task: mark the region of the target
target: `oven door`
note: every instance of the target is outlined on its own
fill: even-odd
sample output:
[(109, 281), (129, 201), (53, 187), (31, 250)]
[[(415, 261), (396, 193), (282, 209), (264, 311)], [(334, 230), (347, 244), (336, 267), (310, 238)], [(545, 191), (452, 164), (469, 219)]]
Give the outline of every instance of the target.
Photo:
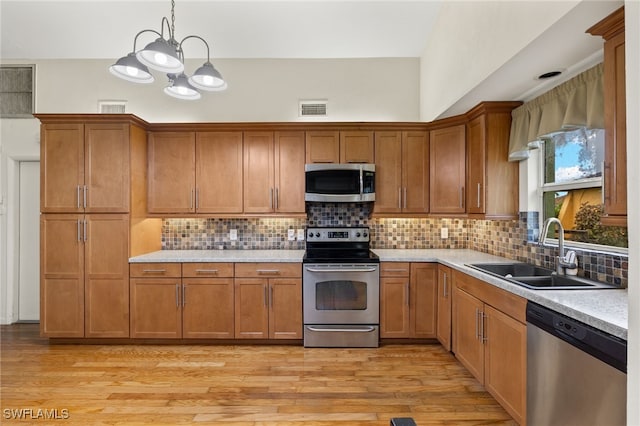
[(303, 270), (303, 315), (305, 324), (374, 325), (379, 325), (379, 264), (305, 264)]

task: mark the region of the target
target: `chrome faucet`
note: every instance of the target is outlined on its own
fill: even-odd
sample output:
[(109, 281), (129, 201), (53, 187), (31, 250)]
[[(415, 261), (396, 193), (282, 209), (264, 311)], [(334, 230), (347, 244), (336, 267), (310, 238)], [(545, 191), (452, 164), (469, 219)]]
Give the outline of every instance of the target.
[(558, 229), (558, 240), (559, 256), (556, 257), (557, 263), (556, 270), (558, 274), (565, 275), (565, 269), (576, 269), (578, 265), (577, 264), (576, 256), (575, 252), (571, 250), (565, 254), (564, 251), (564, 229), (560, 220), (554, 217), (550, 217), (544, 222), (543, 231), (539, 236), (539, 245), (543, 245), (551, 224), (556, 224)]

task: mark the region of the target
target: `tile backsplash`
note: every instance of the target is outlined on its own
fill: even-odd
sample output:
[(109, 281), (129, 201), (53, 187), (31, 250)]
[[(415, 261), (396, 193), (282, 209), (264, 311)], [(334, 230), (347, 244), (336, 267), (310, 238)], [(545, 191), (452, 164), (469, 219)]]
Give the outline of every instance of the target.
[[(558, 249), (554, 247), (542, 247), (535, 243), (539, 232), (537, 212), (522, 212), (519, 220), (483, 220), (459, 218), (371, 218), (372, 203), (307, 203), (307, 218), (185, 219), (164, 219), (162, 229), (162, 249), (168, 250), (205, 249), (304, 249), (305, 241), (288, 241), (288, 230), (303, 229), (308, 226), (367, 226), (371, 228), (371, 248), (398, 249), (458, 249), (467, 248), (516, 260), (528, 262), (553, 269)], [(628, 257), (623, 255), (599, 253), (576, 249), (579, 265), (579, 275), (624, 287), (628, 286)], [(235, 241), (230, 240), (228, 232), (236, 228), (238, 237)], [(443, 227), (447, 229), (448, 238), (440, 238)]]

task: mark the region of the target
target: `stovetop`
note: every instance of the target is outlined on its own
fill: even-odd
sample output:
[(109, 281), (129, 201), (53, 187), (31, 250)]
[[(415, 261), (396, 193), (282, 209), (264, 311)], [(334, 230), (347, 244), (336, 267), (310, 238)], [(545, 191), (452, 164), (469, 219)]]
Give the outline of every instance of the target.
[(379, 263), (379, 257), (370, 250), (370, 232), (368, 227), (311, 227), (307, 229), (307, 235), (306, 250), (303, 259), (303, 263)]

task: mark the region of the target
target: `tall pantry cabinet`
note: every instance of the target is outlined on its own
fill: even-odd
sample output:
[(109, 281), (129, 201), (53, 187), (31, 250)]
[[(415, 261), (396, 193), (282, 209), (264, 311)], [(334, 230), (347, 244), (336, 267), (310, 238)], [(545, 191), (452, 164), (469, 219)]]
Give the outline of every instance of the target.
[(134, 200), (144, 193), (142, 179), (132, 179), (132, 169), (146, 170), (146, 133), (140, 120), (128, 115), (72, 115), (38, 114), (41, 124), (41, 141), (40, 298), (41, 302), (40, 323), (41, 335), (47, 337), (129, 337), (129, 311), (128, 270), (130, 223), (146, 206)]

